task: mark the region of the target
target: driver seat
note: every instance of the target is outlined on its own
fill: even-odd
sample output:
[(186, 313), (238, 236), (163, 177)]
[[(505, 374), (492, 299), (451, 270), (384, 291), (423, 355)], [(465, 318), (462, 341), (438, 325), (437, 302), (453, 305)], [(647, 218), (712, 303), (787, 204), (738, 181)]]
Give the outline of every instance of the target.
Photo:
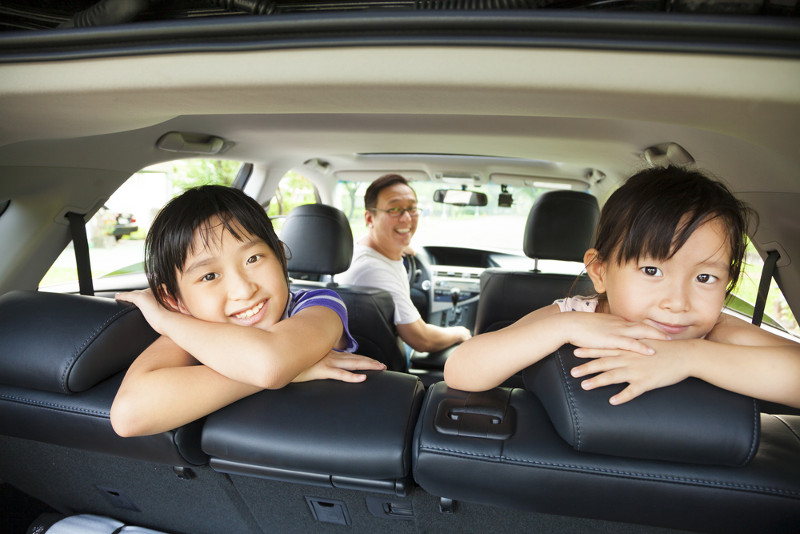
[(475, 334), (498, 330), (515, 322), (530, 312), (553, 303), (557, 299), (572, 295), (590, 295), (595, 292), (588, 276), (556, 273), (545, 273), (538, 269), (538, 260), (554, 260), (582, 262), (585, 253), (593, 244), (595, 228), (599, 218), (599, 207), (595, 197), (584, 192), (560, 190), (545, 192), (536, 200), (528, 216), (524, 235), (523, 250), (526, 255), (536, 261), (533, 271), (511, 271), (494, 268), (486, 269), (480, 277), (480, 296), (476, 315)]
[(394, 305), (391, 295), (386, 291), (370, 287), (336, 284), (334, 276), (347, 270), (352, 260), (353, 246), (352, 230), (344, 213), (337, 208), (323, 204), (308, 204), (295, 207), (288, 215), (281, 230), (280, 236), (287, 248), (288, 264), (291, 290), (328, 288), (334, 290), (344, 301), (348, 314), (348, 326), (351, 334), (359, 344), (358, 353), (375, 359), (385, 364), (389, 370), (407, 372), (408, 368), (406, 357), (401, 347), (394, 322)]

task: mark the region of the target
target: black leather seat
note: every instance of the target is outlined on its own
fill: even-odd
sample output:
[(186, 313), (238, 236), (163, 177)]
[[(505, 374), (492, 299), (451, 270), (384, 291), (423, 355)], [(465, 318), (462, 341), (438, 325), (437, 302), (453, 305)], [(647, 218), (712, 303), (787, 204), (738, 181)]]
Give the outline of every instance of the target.
[(387, 365), (388, 370), (408, 371), (406, 357), (401, 347), (394, 322), (394, 305), (390, 294), (383, 290), (369, 287), (337, 284), (334, 279), (335, 275), (346, 271), (352, 259), (353, 249), (353, 237), (347, 218), (341, 210), (324, 204), (309, 204), (296, 207), (288, 215), (282, 228), (280, 237), (287, 247), (290, 256), (288, 262), (292, 289), (309, 289), (326, 287), (337, 292), (347, 307), (350, 332), (359, 344), (358, 353), (375, 359)]
[[(458, 512), (474, 505), (516, 509), (531, 513), (579, 517), (698, 532), (747, 532), (796, 533), (800, 522), (800, 416), (759, 414), (757, 402), (699, 381), (688, 380), (670, 387), (654, 390), (621, 406), (611, 406), (607, 399), (621, 388), (615, 385), (588, 391), (555, 364), (572, 356), (573, 347), (566, 346), (524, 373), (526, 388), (498, 388), (474, 394), (450, 389), (442, 382), (428, 389), (418, 422), (412, 456), (414, 480), (427, 492), (441, 497), (454, 510), (452, 526), (468, 529), (474, 519)], [(609, 531), (630, 531), (629, 526)]]
[[(246, 531), (248, 518), (240, 513), (241, 507), (232, 501), (230, 483), (213, 472), (200, 445), (202, 420), (159, 434), (129, 438), (118, 437), (110, 423), (109, 410), (125, 371), (135, 357), (157, 337), (135, 306), (105, 298), (15, 290), (0, 297), (0, 479), (61, 513), (76, 511), (112, 517), (130, 525), (145, 522), (172, 532), (193, 532), (202, 533)], [(214, 508), (218, 516), (203, 513)]]
[(534, 271), (511, 271), (493, 268), (483, 271), (480, 281), (480, 298), (476, 315), (475, 334), (498, 330), (513, 323), (528, 313), (550, 304), (555, 300), (570, 295), (593, 294), (593, 288), (588, 277), (563, 274), (543, 273), (538, 268), (538, 260), (554, 260), (582, 262), (584, 254), (593, 244), (594, 232), (599, 216), (599, 210), (596, 198), (586, 193), (574, 191), (551, 191), (541, 195), (531, 209), (526, 225), (523, 247), (524, 254), (536, 261)]

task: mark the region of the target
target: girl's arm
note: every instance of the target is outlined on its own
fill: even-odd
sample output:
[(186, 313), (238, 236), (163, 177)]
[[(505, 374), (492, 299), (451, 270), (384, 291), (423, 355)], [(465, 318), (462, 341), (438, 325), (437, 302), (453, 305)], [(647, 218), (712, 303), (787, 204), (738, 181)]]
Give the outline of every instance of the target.
[(580, 350), (575, 355), (598, 358), (574, 368), (572, 374), (577, 377), (599, 374), (582, 382), (582, 386), (586, 389), (627, 382), (629, 386), (609, 400), (613, 404), (622, 404), (649, 390), (674, 384), (690, 376), (698, 378), (722, 388), (741, 394), (794, 407), (800, 407), (800, 344), (771, 334), (753, 325), (724, 313), (718, 323), (705, 339), (679, 340), (666, 342), (646, 341), (657, 350), (653, 356), (622, 352)]
[(308, 307), (265, 330), (255, 327), (203, 321), (186, 314), (165, 309), (156, 302), (150, 290), (118, 294), (117, 299), (130, 301), (140, 308), (148, 322), (157, 332), (170, 338), (174, 343), (201, 363), (231, 379), (263, 388), (276, 389), (285, 386), (302, 372), (318, 362), (334, 348), (343, 348), (343, 326), (340, 318), (333, 310), (319, 306)]
[[(116, 433), (124, 437), (153, 434), (176, 428), (211, 413), (240, 399), (262, 390), (262, 388), (230, 379), (203, 365), (167, 337), (162, 336), (143, 352), (129, 368), (116, 396), (111, 409), (111, 423)], [(320, 379), (333, 379), (348, 382), (360, 382), (366, 379), (366, 375), (350, 372), (356, 370), (383, 370), (386, 366), (375, 360), (360, 355), (331, 351), (322, 359), (296, 376), (293, 381), (298, 382)]]
[(469, 391), (483, 391), (498, 386), (514, 374), (535, 363), (567, 343), (576, 345), (603, 348), (622, 348), (647, 354), (653, 350), (638, 339), (667, 339), (666, 335), (653, 327), (639, 323), (628, 322), (616, 316), (604, 313), (560, 312), (558, 306), (554, 304), (530, 313), (515, 323), (501, 330), (476, 336), (459, 345), (445, 363), (444, 377), (449, 387)]
[(262, 389), (258, 387), (232, 380), (201, 364), (167, 337), (162, 336), (141, 353), (128, 369), (111, 407), (111, 424), (117, 434), (124, 437), (153, 434), (172, 429), (195, 420)]

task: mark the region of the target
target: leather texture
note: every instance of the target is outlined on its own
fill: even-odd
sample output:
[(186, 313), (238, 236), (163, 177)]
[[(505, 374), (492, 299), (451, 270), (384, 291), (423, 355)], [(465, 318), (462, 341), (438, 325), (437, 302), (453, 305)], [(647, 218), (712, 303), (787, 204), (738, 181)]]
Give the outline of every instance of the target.
[(133, 305), (104, 298), (30, 291), (12, 291), (0, 297), (0, 383), (60, 393), (70, 393), (84, 391), (129, 366), (138, 354), (158, 337), (156, 332), (151, 329), (138, 309)]
[[(470, 393), (449, 389), (443, 382), (429, 388), (416, 429), (413, 453), (413, 473), (415, 481), (428, 493), (445, 498), (543, 513), (626, 522), (703, 532), (751, 532), (796, 533), (800, 518), (800, 436), (797, 432), (800, 416), (761, 415), (761, 445), (750, 463), (741, 467), (658, 461), (588, 453), (575, 450), (558, 435), (542, 405), (533, 394), (523, 389), (509, 389), (504, 397), (493, 392)], [(436, 425), (442, 403), (447, 401), (473, 413), (514, 413), (515, 423), (510, 437), (475, 437), (465, 428), (459, 433), (440, 432)]]
[(694, 378), (690, 378), (672, 386), (651, 390), (628, 402), (617, 406), (609, 404), (608, 399), (623, 389), (626, 384), (603, 387), (586, 391), (580, 385), (582, 379), (571, 377), (570, 370), (586, 361), (574, 356), (575, 346), (567, 345), (522, 372), (526, 388), (538, 397), (559, 435), (575, 450), (623, 457), (736, 466), (744, 465), (752, 459), (758, 446), (760, 427), (760, 416), (757, 403), (754, 399), (733, 393)]
[[(296, 207), (289, 214), (281, 231), (281, 238), (290, 250), (292, 256), (288, 263), (290, 274), (312, 275), (312, 278), (331, 277), (348, 269), (352, 258), (353, 248), (352, 232), (345, 215), (341, 210), (324, 204), (309, 204)], [(344, 302), (348, 312), (348, 326), (351, 334), (359, 344), (358, 353), (375, 359), (387, 365), (388, 370), (407, 371), (408, 367), (406, 356), (399, 340), (394, 322), (394, 304), (389, 292), (375, 288), (310, 281), (291, 280), (291, 289), (310, 289), (327, 288), (336, 291)]]
[(516, 272), (493, 268), (484, 270), (480, 279), (480, 298), (476, 315), (475, 331), (476, 335), (501, 329), (515, 322), (532, 311), (551, 304), (557, 299), (570, 295), (579, 295), (594, 294), (594, 289), (590, 279), (584, 275), (580, 276), (534, 272)]
[(200, 449), (199, 430), (203, 422), (198, 421), (171, 431), (149, 436), (130, 438), (122, 438), (115, 433), (110, 422), (110, 408), (124, 373), (119, 373), (86, 391), (73, 394), (63, 394), (20, 387), (0, 385), (0, 434), (84, 450), (143, 460), (175, 466), (193, 466), (207, 463), (207, 457)]
[(599, 207), (595, 197), (584, 192), (560, 190), (546, 192), (539, 196), (530, 210), (526, 224), (523, 251), (528, 257), (535, 258), (578, 262), (582, 262), (586, 250), (593, 246), (595, 228), (599, 219)]
[(324, 204), (307, 204), (295, 207), (288, 215), (282, 227), (280, 237), (289, 249), (288, 269), (292, 273), (338, 274), (347, 270), (352, 260), (353, 250), (353, 235), (347, 218), (341, 210)]
[[(528, 313), (569, 295), (585, 295), (595, 293), (589, 277), (531, 271), (512, 271), (492, 267), (481, 274), (480, 285), (480, 297), (476, 315), (475, 334), (498, 330), (512, 324)], [(595, 228), (599, 217), (599, 210), (596, 198), (586, 193), (574, 191), (551, 191), (543, 194), (536, 200), (528, 216), (523, 242), (523, 250), (528, 257), (536, 259), (582, 262), (584, 254), (593, 244)]]
[(411, 462), (409, 445), (424, 393), (421, 382), (411, 375), (385, 371), (368, 373), (368, 378), (362, 383), (352, 384), (331, 380), (291, 384), (280, 390), (260, 392), (210, 415), (203, 428), (202, 448), (210, 457), (242, 466), (250, 465), (255, 473), (262, 467), (291, 471), (381, 480), (406, 478), (410, 472)]

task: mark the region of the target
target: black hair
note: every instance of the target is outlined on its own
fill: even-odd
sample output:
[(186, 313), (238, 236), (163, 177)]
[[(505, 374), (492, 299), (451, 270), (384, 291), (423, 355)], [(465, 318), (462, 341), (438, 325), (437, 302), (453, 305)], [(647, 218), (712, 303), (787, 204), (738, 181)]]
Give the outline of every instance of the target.
[(288, 284), (288, 270), (282, 243), (277, 236), (265, 211), (254, 199), (237, 189), (216, 185), (206, 185), (188, 190), (171, 200), (160, 210), (148, 232), (145, 243), (146, 256), (145, 267), (149, 285), (159, 303), (169, 309), (165, 296), (178, 296), (178, 273), (183, 271), (188, 254), (193, 253), (195, 230), (199, 230), (200, 238), (204, 245), (215, 239), (214, 218), (218, 217), (225, 229), (237, 240), (241, 240), (242, 230), (260, 238), (272, 249), (282, 266)]
[(682, 247), (697, 228), (710, 220), (720, 220), (727, 233), (727, 240), (731, 250), (730, 279), (727, 289), (727, 294), (734, 288), (739, 278), (746, 247), (746, 235), (751, 219), (756, 219), (756, 214), (745, 204), (736, 198), (722, 182), (710, 178), (701, 172), (674, 166), (644, 170), (635, 174), (610, 196), (602, 209), (596, 234), (595, 245), (600, 261), (614, 261), (618, 264), (639, 260), (644, 255), (660, 260), (669, 259)]
[(372, 182), (365, 193), (364, 199), (365, 209), (369, 210), (377, 207), (377, 201), (380, 191), (386, 188), (399, 183), (410, 186), (406, 178), (398, 174), (387, 174), (378, 178)]

